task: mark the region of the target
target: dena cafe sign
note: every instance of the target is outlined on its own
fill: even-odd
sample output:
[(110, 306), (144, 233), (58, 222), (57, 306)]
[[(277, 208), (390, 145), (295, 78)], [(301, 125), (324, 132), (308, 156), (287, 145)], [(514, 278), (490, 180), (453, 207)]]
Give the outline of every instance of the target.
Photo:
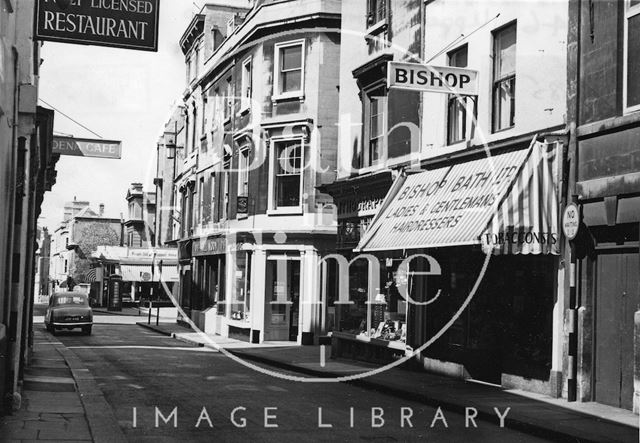
[(96, 45), (157, 52), (158, 46), (158, 32), (159, 0), (36, 0), (36, 39), (58, 42)]
[(387, 86), (389, 87), (451, 94), (468, 95), (477, 95), (478, 87), (478, 72), (470, 69), (450, 67), (440, 67), (427, 65), (416, 63), (388, 62), (387, 71)]

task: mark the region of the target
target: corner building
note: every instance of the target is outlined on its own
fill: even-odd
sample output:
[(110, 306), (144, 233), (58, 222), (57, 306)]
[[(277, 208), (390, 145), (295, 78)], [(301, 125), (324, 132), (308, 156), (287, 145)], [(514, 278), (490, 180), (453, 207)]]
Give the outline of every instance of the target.
[(289, 341), (305, 344), (314, 343), (321, 331), (320, 292), (318, 283), (319, 257), (335, 246), (335, 224), (331, 197), (316, 188), (335, 179), (340, 41), (340, 0), (293, 0), (289, 1), (257, 1), (240, 8), (210, 2), (193, 19), (180, 42), (186, 58), (188, 87), (184, 94), (186, 140), (183, 160), (176, 173), (175, 185), (180, 203), (181, 236), (179, 246), (181, 305), (188, 318), (205, 331), (258, 343), (265, 341)]

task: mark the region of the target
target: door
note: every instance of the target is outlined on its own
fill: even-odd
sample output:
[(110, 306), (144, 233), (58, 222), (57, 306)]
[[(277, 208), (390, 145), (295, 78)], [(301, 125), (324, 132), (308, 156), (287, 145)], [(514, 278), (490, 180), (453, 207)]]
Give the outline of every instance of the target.
[(597, 402), (632, 410), (633, 398), (634, 334), (634, 312), (640, 309), (639, 278), (640, 263), (637, 248), (627, 251), (620, 251), (599, 254), (597, 260), (595, 315), (595, 399)]
[(265, 340), (284, 341), (296, 341), (298, 334), (299, 303), (300, 287), (300, 258), (283, 256), (284, 257), (271, 257), (267, 260), (265, 280), (266, 293), (265, 302)]

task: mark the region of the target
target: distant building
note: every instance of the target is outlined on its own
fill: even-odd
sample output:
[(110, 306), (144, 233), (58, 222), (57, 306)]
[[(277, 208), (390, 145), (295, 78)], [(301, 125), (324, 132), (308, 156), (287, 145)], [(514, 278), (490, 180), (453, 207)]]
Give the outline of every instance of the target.
[(67, 288), (67, 278), (71, 277), (79, 289), (83, 288), (88, 293), (90, 285), (95, 278), (90, 266), (88, 258), (99, 245), (110, 245), (117, 246), (121, 244), (122, 227), (120, 219), (107, 217), (104, 216), (104, 205), (100, 204), (100, 208), (97, 213), (89, 207), (89, 202), (83, 202), (75, 200), (65, 204), (64, 219), (54, 231), (51, 244), (50, 276), (53, 290), (63, 290)]
[(36, 241), (38, 245), (35, 260), (35, 276), (34, 281), (35, 285), (34, 290), (34, 302), (43, 303), (47, 301), (50, 294), (50, 278), (49, 274), (50, 270), (50, 259), (51, 237), (46, 227), (38, 227)]
[(125, 244), (130, 247), (146, 247), (155, 245), (156, 200), (156, 196), (155, 192), (144, 192), (142, 183), (132, 183), (127, 193), (126, 199), (128, 204), (128, 219), (124, 222), (126, 239)]

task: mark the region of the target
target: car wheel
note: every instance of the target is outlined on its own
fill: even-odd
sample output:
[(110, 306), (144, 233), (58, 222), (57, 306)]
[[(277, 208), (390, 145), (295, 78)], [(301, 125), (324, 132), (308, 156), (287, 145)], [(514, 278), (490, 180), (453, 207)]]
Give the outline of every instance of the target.
[(53, 336), (56, 336), (58, 332), (56, 328), (54, 327), (56, 326), (51, 326), (51, 332)]
[(92, 326), (86, 326), (82, 327), (82, 332), (86, 335), (91, 335)]

